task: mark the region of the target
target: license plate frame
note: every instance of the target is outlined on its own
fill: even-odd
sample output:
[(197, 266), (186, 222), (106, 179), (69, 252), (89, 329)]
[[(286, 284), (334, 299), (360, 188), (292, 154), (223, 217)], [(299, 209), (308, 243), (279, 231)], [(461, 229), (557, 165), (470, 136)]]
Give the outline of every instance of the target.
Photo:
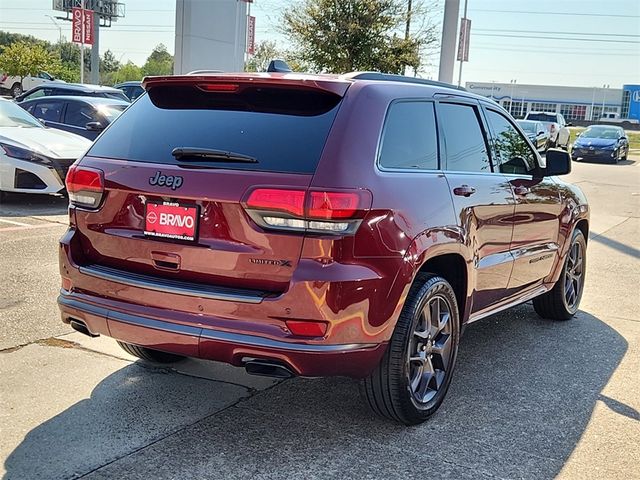
[[(149, 201), (145, 203), (144, 212), (144, 235), (150, 238), (188, 242), (192, 243), (198, 240), (200, 211), (198, 205), (173, 202), (163, 202)], [(189, 219), (192, 219), (192, 225), (189, 225)], [(167, 216), (163, 218), (163, 214)]]

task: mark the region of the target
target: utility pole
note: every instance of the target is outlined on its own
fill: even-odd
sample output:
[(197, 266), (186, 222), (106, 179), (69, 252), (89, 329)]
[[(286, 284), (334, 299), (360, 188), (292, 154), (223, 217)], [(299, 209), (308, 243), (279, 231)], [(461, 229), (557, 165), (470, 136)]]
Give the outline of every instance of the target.
[(443, 23), (440, 57), (439, 65), (438, 80), (447, 83), (453, 83), (453, 76), (455, 61), (455, 51), (458, 27), (458, 19), (460, 7), (460, 0), (445, 0)]
[(62, 27), (60, 26), (53, 16), (45, 14), (45, 17), (48, 17), (58, 29), (59, 31), (59, 44), (61, 45), (63, 41)]
[[(85, 34), (84, 15), (82, 15), (82, 19), (80, 51), (80, 84), (84, 83), (84, 38)], [(81, 0), (81, 10), (84, 14), (85, 6), (85, 0)]]
[[(406, 27), (405, 32), (405, 41), (408, 41), (410, 36), (410, 26), (411, 22), (412, 6), (412, 0), (408, 0), (407, 9)], [(403, 65), (403, 75), (407, 74), (406, 73), (406, 65)]]

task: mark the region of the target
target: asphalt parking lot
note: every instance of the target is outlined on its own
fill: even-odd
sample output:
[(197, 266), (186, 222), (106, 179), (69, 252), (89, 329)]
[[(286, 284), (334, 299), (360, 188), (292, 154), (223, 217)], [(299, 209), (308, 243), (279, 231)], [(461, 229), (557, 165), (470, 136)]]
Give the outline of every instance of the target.
[(0, 472), (4, 479), (81, 478), (225, 478), (573, 478), (640, 478), (640, 165), (640, 154), (618, 165), (576, 164), (569, 179), (584, 188), (592, 207), (586, 287), (579, 314), (573, 321), (556, 323), (538, 319), (529, 303), (470, 325), (462, 339), (458, 367), (445, 404), (431, 420), (421, 426), (406, 428), (372, 417), (360, 401), (356, 382), (346, 379), (294, 379), (282, 382), (247, 375), (240, 369), (193, 359), (166, 369), (135, 361), (107, 338), (91, 339), (73, 332), (60, 322), (55, 300), (58, 288), (57, 240), (66, 228), (66, 201), (60, 197), (10, 196), (0, 207), (0, 252), (2, 280), (0, 295)]

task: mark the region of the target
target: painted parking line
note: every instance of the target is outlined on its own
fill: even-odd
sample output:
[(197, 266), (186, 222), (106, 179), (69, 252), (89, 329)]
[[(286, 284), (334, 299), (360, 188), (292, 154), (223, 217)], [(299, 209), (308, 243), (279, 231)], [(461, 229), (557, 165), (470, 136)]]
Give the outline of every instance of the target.
[(0, 222), (14, 225), (23, 226), (29, 226), (29, 224), (24, 223), (11, 220), (4, 219), (0, 218)]
[(56, 227), (66, 227), (67, 225), (56, 223), (44, 223), (46, 224), (31, 225), (25, 224), (21, 224), (25, 226), (20, 226), (0, 228), (0, 233), (10, 232), (17, 231), (22, 231), (34, 229), (38, 229)]

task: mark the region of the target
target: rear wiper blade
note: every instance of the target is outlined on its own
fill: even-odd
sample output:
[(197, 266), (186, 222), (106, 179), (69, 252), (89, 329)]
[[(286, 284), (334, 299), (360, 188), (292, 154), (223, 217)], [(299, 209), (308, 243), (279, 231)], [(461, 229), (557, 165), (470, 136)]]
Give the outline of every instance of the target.
[(193, 160), (198, 161), (203, 159), (227, 162), (252, 163), (258, 163), (257, 159), (253, 157), (235, 152), (193, 147), (177, 147), (172, 150), (172, 154), (178, 161), (188, 161)]

